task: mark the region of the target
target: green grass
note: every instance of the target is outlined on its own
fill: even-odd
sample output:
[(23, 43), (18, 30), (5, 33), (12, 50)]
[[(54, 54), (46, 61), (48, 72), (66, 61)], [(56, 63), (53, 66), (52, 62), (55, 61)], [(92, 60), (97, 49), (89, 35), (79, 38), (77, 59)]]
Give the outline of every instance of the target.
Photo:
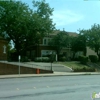
[(92, 72), (90, 71), (95, 71), (95, 68), (91, 67), (89, 67), (86, 65), (84, 65), (77, 61), (72, 61), (70, 62), (58, 62), (56, 63), (61, 64), (71, 68), (76, 72), (90, 72), (88, 71)]
[(88, 66), (84, 65), (77, 61), (73, 61), (69, 62), (58, 62), (56, 63), (61, 64), (67, 66), (71, 68), (75, 68), (82, 67), (86, 67)]

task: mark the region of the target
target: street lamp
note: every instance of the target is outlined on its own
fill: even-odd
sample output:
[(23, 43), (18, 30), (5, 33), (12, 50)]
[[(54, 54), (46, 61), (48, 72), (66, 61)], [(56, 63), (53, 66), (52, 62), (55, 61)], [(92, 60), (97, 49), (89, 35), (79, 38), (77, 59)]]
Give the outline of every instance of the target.
[(50, 53), (50, 57), (51, 67), (51, 72), (52, 70), (52, 64), (54, 59), (52, 50)]
[(20, 74), (20, 62), (21, 56), (20, 55), (18, 56), (19, 62), (19, 76)]

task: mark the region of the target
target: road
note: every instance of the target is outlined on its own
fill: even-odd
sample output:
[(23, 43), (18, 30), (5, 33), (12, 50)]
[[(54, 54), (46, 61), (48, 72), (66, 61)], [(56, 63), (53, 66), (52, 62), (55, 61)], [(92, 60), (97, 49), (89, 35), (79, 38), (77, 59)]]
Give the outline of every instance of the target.
[(99, 93), (100, 91), (100, 75), (82, 75), (80, 76), (65, 76), (47, 77), (38, 77), (20, 78), (4, 79), (0, 79), (0, 100), (91, 100), (91, 94), (95, 91), (97, 93)]

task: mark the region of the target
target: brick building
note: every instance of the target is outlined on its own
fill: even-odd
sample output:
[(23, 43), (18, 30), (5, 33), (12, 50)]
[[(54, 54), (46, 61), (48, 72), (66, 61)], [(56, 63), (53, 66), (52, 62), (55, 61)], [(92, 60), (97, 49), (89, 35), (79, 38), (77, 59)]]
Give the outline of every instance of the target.
[[(27, 52), (27, 54), (26, 54), (28, 58), (43, 57), (43, 56), (48, 55), (52, 52), (55, 54), (56, 54), (56, 47), (48, 45), (49, 41), (56, 35), (61, 31), (59, 30), (57, 30), (52, 33), (46, 36), (38, 42), (40, 43), (35, 46), (32, 46)], [(73, 51), (72, 53), (71, 48), (69, 44), (68, 48), (64, 48), (61, 50), (61, 54), (63, 54), (67, 57), (65, 58), (72, 58), (73, 56)], [(94, 51), (88, 47), (86, 47), (87, 52), (86, 55), (86, 56), (93, 55), (98, 55), (94, 52), (96, 51)], [(79, 35), (75, 32), (66, 32), (66, 34), (68, 34), (70, 36), (76, 37)], [(83, 52), (82, 51), (78, 51), (75, 55), (76, 59), (79, 55), (83, 55)]]
[(0, 60), (7, 60), (7, 41), (3, 38), (0, 36)]
[[(27, 54), (25, 54), (29, 57), (27, 58), (41, 57), (47, 55), (49, 55), (52, 51), (54, 55), (55, 53), (56, 55), (56, 47), (52, 46), (51, 46), (48, 44), (51, 39), (61, 31), (59, 30), (55, 30), (54, 32), (46, 36), (38, 42), (40, 43), (35, 46), (31, 46), (33, 47), (29, 49), (31, 50), (27, 51)], [(72, 49), (69, 47), (68, 48), (64, 48), (61, 52), (62, 54), (66, 54), (66, 56), (71, 56), (72, 54), (70, 50)], [(70, 35), (68, 36), (77, 36), (77, 33), (73, 32), (67, 32), (65, 33)]]

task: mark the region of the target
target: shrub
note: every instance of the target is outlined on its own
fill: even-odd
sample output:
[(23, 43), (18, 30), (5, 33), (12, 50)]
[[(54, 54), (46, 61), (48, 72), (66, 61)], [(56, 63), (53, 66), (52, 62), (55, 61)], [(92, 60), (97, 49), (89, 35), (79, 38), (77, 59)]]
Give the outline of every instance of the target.
[(50, 61), (49, 57), (42, 57), (42, 62), (49, 62)]
[(49, 62), (50, 61), (49, 57), (36, 57), (35, 60), (35, 62)]
[(41, 57), (37, 57), (33, 60), (36, 62), (41, 62), (42, 60), (42, 58)]
[(98, 59), (96, 55), (89, 55), (89, 60), (90, 58), (91, 62), (95, 62), (94, 63), (98, 61)]
[(21, 62), (28, 62), (29, 61), (27, 56), (23, 56), (22, 58), (21, 56)]
[(88, 60), (88, 57), (84, 56), (79, 56), (80, 62), (83, 64), (87, 64)]
[(75, 71), (73, 72), (95, 72), (95, 68), (91, 67), (80, 67), (72, 69)]
[(50, 57), (50, 54), (46, 55), (42, 55), (42, 57)]
[(66, 61), (66, 57), (61, 57), (60, 56), (59, 61)]

